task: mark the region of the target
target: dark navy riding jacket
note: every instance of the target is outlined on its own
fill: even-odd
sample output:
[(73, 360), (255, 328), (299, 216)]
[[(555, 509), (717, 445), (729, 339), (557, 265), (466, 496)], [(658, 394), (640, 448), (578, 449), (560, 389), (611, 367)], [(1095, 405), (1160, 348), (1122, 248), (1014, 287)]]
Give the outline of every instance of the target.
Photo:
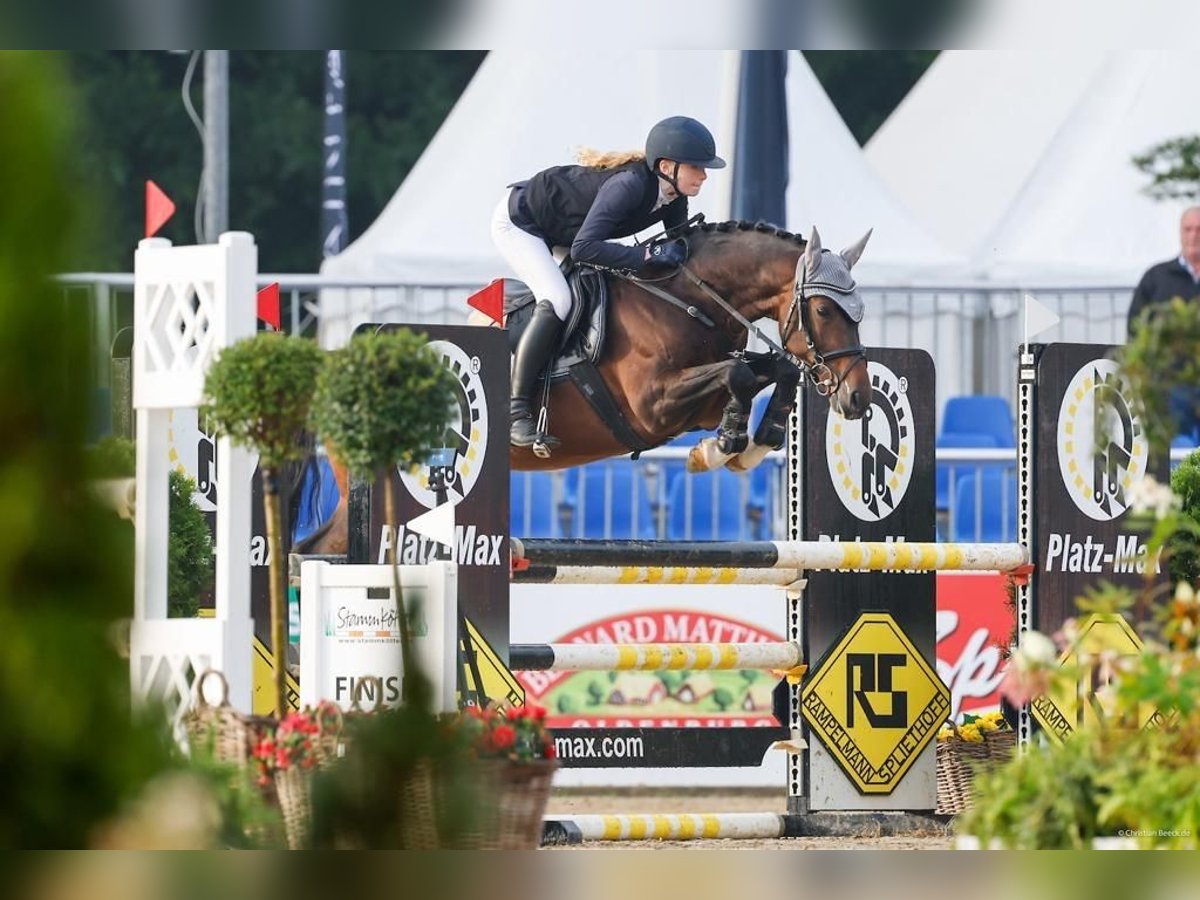
[(640, 268), (644, 261), (644, 249), (611, 243), (614, 238), (626, 237), (660, 222), (669, 228), (684, 224), (688, 216), (687, 196), (682, 196), (654, 210), (659, 194), (658, 179), (641, 159), (610, 169), (599, 169), (576, 165), (552, 167), (514, 185), (509, 201), (509, 215), (514, 224), (526, 231), (544, 239), (549, 246), (568, 246), (573, 259), (579, 262), (628, 269)]

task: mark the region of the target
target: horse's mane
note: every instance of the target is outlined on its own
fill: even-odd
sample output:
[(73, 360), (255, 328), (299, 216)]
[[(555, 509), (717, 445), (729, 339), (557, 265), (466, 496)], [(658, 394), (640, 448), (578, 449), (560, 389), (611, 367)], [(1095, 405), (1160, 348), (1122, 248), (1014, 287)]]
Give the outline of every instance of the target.
[(806, 240), (803, 236), (788, 231), (780, 227), (763, 221), (753, 222), (742, 220), (731, 220), (720, 222), (706, 222), (700, 216), (698, 221), (692, 221), (667, 233), (667, 237), (685, 237), (701, 234), (722, 234), (738, 232), (756, 232), (770, 235), (798, 244), (802, 249), (806, 244)]

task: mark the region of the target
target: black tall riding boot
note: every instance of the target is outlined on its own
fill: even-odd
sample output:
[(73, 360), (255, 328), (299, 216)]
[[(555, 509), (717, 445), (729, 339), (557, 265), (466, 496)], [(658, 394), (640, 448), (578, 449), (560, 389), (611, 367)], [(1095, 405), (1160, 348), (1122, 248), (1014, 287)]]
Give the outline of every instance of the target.
[[(531, 407), (531, 395), (539, 376), (546, 367), (557, 344), (563, 325), (549, 301), (541, 300), (536, 304), (532, 318), (521, 337), (515, 355), (512, 374), (510, 407), (511, 415), (511, 445), (524, 447), (533, 445), (538, 437)], [(557, 444), (557, 440), (547, 435), (543, 438), (549, 447)]]

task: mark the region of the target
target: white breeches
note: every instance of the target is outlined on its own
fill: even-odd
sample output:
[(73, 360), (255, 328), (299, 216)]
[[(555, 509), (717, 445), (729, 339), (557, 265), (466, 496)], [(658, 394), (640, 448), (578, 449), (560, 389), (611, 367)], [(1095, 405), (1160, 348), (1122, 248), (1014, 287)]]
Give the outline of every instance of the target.
[(570, 289), (551, 251), (543, 240), (521, 229), (512, 222), (508, 213), (508, 203), (511, 190), (506, 190), (494, 211), (491, 224), (492, 241), (521, 281), (526, 283), (533, 292), (536, 300), (547, 300), (551, 303), (558, 318), (564, 322), (569, 315), (571, 304)]

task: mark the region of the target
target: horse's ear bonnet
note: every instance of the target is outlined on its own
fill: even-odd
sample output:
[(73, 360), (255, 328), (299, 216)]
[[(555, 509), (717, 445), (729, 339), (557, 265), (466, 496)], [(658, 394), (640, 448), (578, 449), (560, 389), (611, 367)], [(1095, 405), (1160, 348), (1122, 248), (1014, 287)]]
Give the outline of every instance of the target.
[(871, 232), (867, 233), (859, 242), (838, 254), (825, 250), (821, 246), (819, 234), (814, 226), (805, 250), (797, 264), (796, 285), (802, 298), (807, 299), (816, 296), (824, 296), (835, 302), (854, 323), (861, 323), (866, 306), (857, 291), (856, 283), (850, 273), (850, 269), (859, 259)]

